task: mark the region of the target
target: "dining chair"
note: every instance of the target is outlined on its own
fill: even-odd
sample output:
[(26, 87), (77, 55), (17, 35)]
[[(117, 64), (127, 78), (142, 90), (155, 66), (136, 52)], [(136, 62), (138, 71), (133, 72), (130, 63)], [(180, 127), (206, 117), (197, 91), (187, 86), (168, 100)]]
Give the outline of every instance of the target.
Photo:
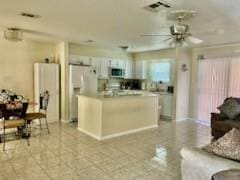
[[(12, 128), (19, 130), (17, 131), (22, 133), (21, 135), (23, 136), (24, 131), (22, 130), (29, 127), (26, 127), (26, 122), (23, 118), (22, 119), (20, 113), (26, 112), (28, 105), (28, 103), (22, 103), (22, 107), (18, 111), (15, 112), (13, 109), (8, 109), (8, 104), (2, 103), (4, 104), (0, 104), (0, 108), (2, 121), (0, 122), (2, 130), (3, 130), (3, 151), (5, 151), (6, 137), (6, 130), (9, 129), (14, 129)], [(17, 116), (13, 119), (9, 119), (12, 115), (16, 115), (16, 112), (17, 112), (18, 115), (20, 115), (18, 118)], [(31, 136), (29, 136), (25, 139), (27, 140), (27, 144), (30, 145), (29, 142), (29, 137)], [(20, 130), (22, 131), (19, 131)]]
[(42, 124), (41, 120), (44, 119), (45, 119), (46, 128), (48, 132), (49, 133), (50, 133), (48, 125), (47, 112), (48, 105), (49, 99), (49, 91), (48, 90), (44, 91), (44, 92), (40, 94), (39, 107), (39, 108), (38, 112), (26, 113), (26, 116), (24, 118), (30, 126), (34, 119), (35, 120), (39, 120), (40, 129), (42, 130)]

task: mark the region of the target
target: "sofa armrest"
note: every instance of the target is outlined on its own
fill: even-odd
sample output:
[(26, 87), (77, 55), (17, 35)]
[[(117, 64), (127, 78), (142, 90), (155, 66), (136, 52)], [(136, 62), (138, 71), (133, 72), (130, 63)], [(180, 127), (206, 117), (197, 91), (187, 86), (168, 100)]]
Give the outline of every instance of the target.
[(225, 118), (219, 113), (211, 113), (211, 121), (223, 121), (227, 119)]
[(208, 169), (211, 171), (219, 170), (223, 170), (233, 168), (240, 168), (240, 164), (239, 162), (224, 158), (223, 158), (207, 152), (203, 150), (200, 148), (183, 148), (181, 151), (181, 155), (183, 159), (194, 164), (197, 164), (197, 166), (209, 168)]

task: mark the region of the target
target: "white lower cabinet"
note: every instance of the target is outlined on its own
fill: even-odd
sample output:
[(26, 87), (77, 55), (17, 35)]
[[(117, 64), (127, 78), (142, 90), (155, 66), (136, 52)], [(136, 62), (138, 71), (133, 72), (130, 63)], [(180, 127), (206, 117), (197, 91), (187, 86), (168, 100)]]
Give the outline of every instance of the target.
[(167, 117), (168, 118), (172, 118), (172, 111), (173, 95), (171, 94), (168, 94), (164, 95), (160, 95), (159, 98), (159, 105), (161, 105), (161, 116)]

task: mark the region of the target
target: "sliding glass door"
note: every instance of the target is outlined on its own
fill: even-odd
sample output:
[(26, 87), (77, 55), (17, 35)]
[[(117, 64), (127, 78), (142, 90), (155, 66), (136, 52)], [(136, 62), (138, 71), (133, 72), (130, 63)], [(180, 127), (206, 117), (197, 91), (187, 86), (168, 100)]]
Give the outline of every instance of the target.
[(210, 124), (210, 118), (211, 112), (218, 112), (217, 107), (222, 104), (225, 98), (232, 96), (236, 97), (240, 96), (240, 57), (225, 57), (223, 58), (219, 58), (199, 60), (198, 84), (198, 112), (197, 117), (200, 122), (204, 124)]

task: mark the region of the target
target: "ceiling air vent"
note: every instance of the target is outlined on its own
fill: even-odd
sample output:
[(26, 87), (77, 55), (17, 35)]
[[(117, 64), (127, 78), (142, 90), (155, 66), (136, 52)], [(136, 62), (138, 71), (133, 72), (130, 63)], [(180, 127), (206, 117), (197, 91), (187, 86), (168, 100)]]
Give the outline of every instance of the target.
[(162, 0), (160, 1), (159, 1), (155, 3), (149, 5), (143, 8), (145, 9), (152, 12), (158, 12), (163, 9), (165, 8), (169, 9), (167, 8), (171, 8), (170, 2), (169, 4), (167, 1)]
[(22, 11), (21, 16), (29, 18), (40, 18), (40, 16), (35, 14), (27, 13), (23, 12)]

